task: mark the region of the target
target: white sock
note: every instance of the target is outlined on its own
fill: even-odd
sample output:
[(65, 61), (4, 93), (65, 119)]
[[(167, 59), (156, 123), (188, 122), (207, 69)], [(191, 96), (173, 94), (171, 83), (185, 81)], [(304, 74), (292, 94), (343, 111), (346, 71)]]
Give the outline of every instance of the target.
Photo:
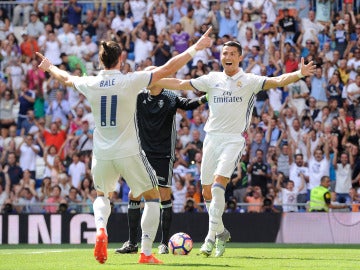
[(142, 215), (141, 222), (142, 235), (141, 240), (141, 252), (148, 256), (152, 254), (151, 249), (152, 251), (152, 245), (156, 235), (158, 229), (160, 217), (160, 205), (159, 200), (156, 201), (154, 200), (150, 201), (146, 201), (145, 204), (144, 211)]
[(225, 199), (224, 195), (225, 193), (225, 189), (219, 184), (214, 184), (211, 190), (212, 194), (212, 199), (209, 210), (209, 230), (206, 239), (207, 240), (215, 241), (215, 235), (221, 233), (225, 230), (224, 229), (222, 218), (225, 206)]
[(110, 203), (109, 199), (102, 196), (98, 196), (95, 200), (93, 204), (94, 215), (96, 228), (98, 233), (100, 228), (105, 228), (106, 233), (107, 231), (106, 229), (107, 225), (108, 219), (110, 215), (111, 211)]

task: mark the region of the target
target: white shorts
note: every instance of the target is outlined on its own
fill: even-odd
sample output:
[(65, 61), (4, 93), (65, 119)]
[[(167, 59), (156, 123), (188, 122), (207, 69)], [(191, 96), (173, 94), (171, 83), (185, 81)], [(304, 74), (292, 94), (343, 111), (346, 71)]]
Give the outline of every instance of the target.
[(92, 171), (94, 182), (94, 186), (97, 191), (100, 191), (107, 195), (109, 192), (113, 192), (121, 175), (125, 179), (135, 198), (139, 196), (144, 192), (147, 191), (157, 186), (157, 179), (155, 170), (151, 166), (146, 157), (145, 154), (140, 154), (123, 158), (119, 158), (114, 160), (99, 160), (93, 157), (92, 162)]
[(241, 155), (245, 146), (245, 140), (240, 134), (239, 136), (226, 134), (227, 135), (211, 134), (207, 134), (204, 141), (203, 146), (203, 155), (201, 167), (201, 185), (209, 185), (213, 184), (214, 176), (219, 175), (228, 178), (230, 178), (234, 171), (241, 157)]

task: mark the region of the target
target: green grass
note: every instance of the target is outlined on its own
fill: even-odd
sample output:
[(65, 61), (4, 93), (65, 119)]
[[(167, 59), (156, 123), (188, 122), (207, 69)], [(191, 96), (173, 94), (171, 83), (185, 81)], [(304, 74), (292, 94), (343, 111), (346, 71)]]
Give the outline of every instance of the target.
[(78, 270), (87, 269), (121, 269), (134, 270), (157, 269), (167, 270), (168, 269), (180, 269), (187, 270), (194, 269), (198, 270), (219, 269), (258, 269), (262, 270), (277, 269), (306, 269), (314, 270), (323, 269), (330, 270), (339, 269), (343, 270), (350, 269), (359, 269), (360, 261), (359, 251), (360, 245), (313, 245), (309, 244), (297, 245), (273, 244), (249, 244), (229, 243), (223, 257), (219, 258), (210, 257), (208, 258), (198, 255), (200, 244), (196, 244), (190, 255), (185, 256), (163, 255), (157, 255), (158, 258), (164, 261), (164, 265), (137, 265), (138, 255), (119, 255), (113, 253), (114, 249), (121, 245), (110, 244), (107, 263), (103, 265), (98, 264), (93, 257), (93, 246), (87, 245), (0, 245), (0, 269), (12, 270), (19, 269), (33, 270), (48, 269), (52, 270), (61, 269), (74, 269)]

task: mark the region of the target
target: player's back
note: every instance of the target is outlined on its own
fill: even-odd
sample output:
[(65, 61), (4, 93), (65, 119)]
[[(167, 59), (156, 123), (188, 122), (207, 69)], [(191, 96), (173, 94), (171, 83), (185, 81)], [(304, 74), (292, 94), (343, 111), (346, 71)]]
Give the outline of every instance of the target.
[(97, 159), (102, 159), (106, 160), (133, 155), (139, 153), (139, 147), (135, 122), (136, 101), (138, 90), (148, 86), (151, 76), (151, 72), (136, 72), (124, 75), (116, 70), (102, 70), (98, 76), (81, 77), (75, 83), (76, 88), (86, 96), (91, 106), (94, 117), (95, 124), (94, 139), (94, 154)]

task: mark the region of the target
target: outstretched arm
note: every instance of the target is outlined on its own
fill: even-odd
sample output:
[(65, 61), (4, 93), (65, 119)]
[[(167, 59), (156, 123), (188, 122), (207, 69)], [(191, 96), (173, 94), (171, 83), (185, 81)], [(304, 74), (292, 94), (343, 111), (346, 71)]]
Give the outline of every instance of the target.
[[(173, 74), (188, 62), (195, 55), (197, 51), (202, 50), (212, 45), (212, 40), (209, 36), (212, 30), (211, 26), (196, 43), (182, 53), (172, 58), (166, 63), (158, 68), (154, 69), (152, 78), (151, 85), (154, 84), (161, 79)], [(179, 89), (177, 88), (170, 88), (168, 89)], [(163, 87), (166, 88), (168, 87)]]
[(77, 76), (70, 75), (67, 71), (62, 70), (52, 64), (45, 56), (38, 52), (36, 52), (36, 55), (42, 60), (38, 67), (42, 70), (46, 72), (49, 72), (55, 79), (59, 81), (63, 84), (67, 86), (74, 87), (73, 81)]
[(313, 61), (309, 62), (306, 66), (304, 63), (304, 58), (301, 58), (301, 69), (297, 71), (291, 73), (287, 73), (276, 77), (267, 78), (265, 82), (263, 90), (267, 90), (273, 88), (279, 87), (283, 87), (289, 84), (297, 81), (306, 76), (310, 76), (314, 74), (316, 69), (316, 67), (313, 63)]

